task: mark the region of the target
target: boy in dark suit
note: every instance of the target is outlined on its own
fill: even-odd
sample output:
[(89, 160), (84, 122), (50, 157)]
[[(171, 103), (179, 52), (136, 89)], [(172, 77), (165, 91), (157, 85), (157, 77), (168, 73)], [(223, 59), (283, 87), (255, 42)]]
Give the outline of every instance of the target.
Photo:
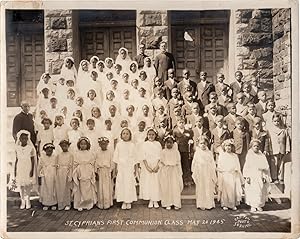
[(171, 92), (173, 88), (177, 88), (178, 83), (177, 82), (176, 78), (175, 77), (175, 73), (174, 69), (169, 69), (168, 72), (168, 80), (164, 82), (165, 87), (166, 91), (166, 99), (169, 100), (170, 100), (172, 96)]
[(178, 149), (180, 153), (181, 158), (181, 162), (183, 174), (183, 180), (185, 185), (191, 185), (193, 181), (191, 175), (191, 166), (192, 160), (191, 155), (192, 153), (191, 146), (193, 142), (193, 131), (185, 128), (185, 120), (182, 116), (177, 122), (177, 124), (173, 131), (173, 135), (178, 145)]
[(236, 81), (230, 84), (230, 87), (232, 91), (232, 97), (234, 102), (236, 102), (236, 96), (239, 92), (243, 91), (242, 90), (243, 81), (242, 83), (243, 75), (241, 71), (236, 71), (235, 74), (235, 79)]
[(215, 91), (215, 89), (214, 85), (210, 82), (207, 81), (207, 73), (203, 71), (201, 71), (200, 74), (200, 82), (197, 84), (198, 100), (200, 100), (204, 106), (208, 104), (209, 102), (209, 94), (214, 91)]

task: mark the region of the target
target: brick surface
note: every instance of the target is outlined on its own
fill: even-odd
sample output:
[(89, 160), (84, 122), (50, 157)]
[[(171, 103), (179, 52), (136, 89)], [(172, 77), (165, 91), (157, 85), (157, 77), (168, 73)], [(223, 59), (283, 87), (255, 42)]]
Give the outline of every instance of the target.
[[(30, 210), (20, 210), (18, 207), (19, 203), (8, 203), (7, 220), (7, 228), (8, 232), (77, 232), (112, 232), (116, 231), (137, 232), (226, 232), (235, 231), (258, 232), (290, 232), (290, 201), (280, 201), (280, 205), (274, 200), (267, 203), (263, 212), (251, 213), (248, 206), (244, 204), (240, 204), (238, 211), (223, 211), (218, 202), (215, 209), (203, 211), (195, 208), (195, 200), (183, 200), (182, 208), (178, 211), (173, 210), (169, 211), (162, 208), (156, 209), (147, 209), (147, 202), (141, 200), (133, 204), (132, 210), (121, 210), (118, 202), (110, 210), (101, 210), (95, 207), (89, 211), (79, 212), (73, 209), (69, 211), (43, 211), (40, 204), (36, 201), (33, 202), (34, 207)], [(146, 221), (150, 221), (154, 225), (143, 225)], [(133, 223), (140, 223), (138, 226)]]

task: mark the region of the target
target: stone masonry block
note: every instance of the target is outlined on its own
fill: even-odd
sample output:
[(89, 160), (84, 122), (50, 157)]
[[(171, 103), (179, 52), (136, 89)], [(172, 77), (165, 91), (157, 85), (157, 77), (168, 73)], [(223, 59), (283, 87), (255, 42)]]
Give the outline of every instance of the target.
[(240, 14), (240, 18), (251, 18), (252, 16), (252, 11), (254, 10), (250, 9), (240, 9), (238, 10)]
[(250, 32), (255, 32), (253, 33), (261, 32), (261, 21), (262, 20), (258, 19), (252, 18), (254, 19), (250, 19), (249, 22), (248, 29), (246, 29)]
[(268, 45), (272, 44), (272, 37), (270, 34), (262, 33), (247, 33), (249, 34), (244, 34), (242, 37), (242, 45), (245, 46), (253, 46)]
[(66, 29), (67, 27), (67, 22), (65, 17), (55, 17), (51, 18), (51, 28), (54, 29)]
[(51, 38), (53, 39), (48, 39), (47, 42), (48, 47), (49, 45), (49, 50), (50, 52), (54, 52), (67, 51), (67, 40), (65, 39)]
[(67, 10), (57, 9), (55, 10), (45, 10), (45, 16), (52, 17), (68, 16), (71, 16), (72, 12), (72, 10)]
[(72, 29), (72, 17), (66, 17), (67, 29)]
[(268, 59), (272, 60), (273, 50), (270, 46), (269, 48), (262, 48), (256, 49), (252, 51), (251, 50), (251, 54), (250, 59), (258, 59), (256, 60)]
[(151, 27), (141, 27), (139, 30), (139, 34), (141, 37), (145, 37), (153, 35), (153, 28)]
[(46, 17), (44, 18), (45, 24), (44, 22), (45, 28), (45, 30), (50, 30), (51, 28), (51, 18), (50, 17)]
[(63, 65), (63, 60), (56, 60), (58, 61), (53, 61), (51, 64), (51, 74), (60, 74), (62, 65)]
[(248, 60), (244, 59), (243, 62), (244, 69), (248, 70), (249, 69), (255, 69), (257, 66), (257, 61), (255, 60)]
[(258, 64), (257, 63), (258, 68), (261, 68), (259, 69), (263, 68), (272, 69), (273, 67), (273, 63), (274, 62), (270, 61), (261, 60), (257, 62)]
[(260, 19), (262, 16), (261, 10), (257, 9), (254, 9), (252, 12), (252, 18), (255, 19)]
[(160, 36), (167, 36), (168, 34), (168, 27), (166, 26), (163, 26), (159, 27), (153, 27), (154, 35), (155, 36), (159, 37)]
[(162, 20), (161, 15), (160, 13), (156, 13), (154, 14), (149, 14), (145, 15), (145, 19), (144, 24), (146, 26), (161, 26), (162, 24)]
[(237, 47), (236, 50), (236, 55), (239, 56), (243, 56), (248, 57), (250, 52), (249, 48), (247, 47)]
[(272, 32), (272, 20), (269, 18), (262, 18), (261, 20), (261, 24), (260, 28), (262, 32)]
[(168, 26), (168, 15), (166, 14), (161, 14), (162, 21), (162, 25), (164, 26)]

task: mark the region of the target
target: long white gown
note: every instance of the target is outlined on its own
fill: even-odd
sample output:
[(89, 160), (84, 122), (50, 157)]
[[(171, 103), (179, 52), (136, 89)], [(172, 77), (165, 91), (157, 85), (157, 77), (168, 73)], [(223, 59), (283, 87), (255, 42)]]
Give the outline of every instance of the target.
[(221, 200), (221, 206), (224, 207), (233, 208), (240, 204), (242, 193), (242, 188), (241, 186), (243, 182), (243, 178), (240, 169), (240, 165), (238, 157), (235, 153), (220, 152), (219, 156), (218, 165), (218, 199)]
[(113, 153), (111, 148), (108, 148), (108, 149), (104, 151), (100, 148), (96, 151), (96, 157), (95, 170), (97, 173), (99, 177), (99, 179), (96, 183), (97, 191), (97, 206), (101, 209), (106, 209), (112, 206), (113, 204), (113, 183), (111, 175), (111, 173), (113, 169), (113, 163), (112, 161), (113, 157)]
[(198, 146), (194, 155), (191, 168), (192, 172), (192, 177), (196, 185), (196, 202), (197, 208), (201, 208), (210, 209), (215, 207), (214, 197), (215, 187), (217, 182), (216, 171), (216, 165), (214, 161), (213, 153), (209, 150), (201, 150)]
[(96, 183), (95, 176), (94, 168), (95, 162), (95, 155), (91, 151), (87, 150), (83, 151), (79, 150), (74, 154), (73, 169), (73, 177), (74, 185), (73, 189), (74, 199), (74, 208), (76, 209), (80, 208), (87, 209), (91, 209), (97, 201), (96, 188), (95, 181)]
[(60, 210), (64, 209), (67, 206), (71, 206), (71, 196), (72, 176), (73, 158), (73, 154), (69, 152), (61, 152), (61, 153), (57, 155), (57, 166), (58, 164), (57, 171), (55, 185), (56, 189), (58, 208)]
[(52, 154), (50, 157), (45, 154), (44, 153), (40, 159), (38, 167), (38, 176), (41, 177), (40, 201), (44, 206), (52, 206), (56, 204), (57, 204), (57, 197), (55, 188), (56, 172), (56, 156)]
[(156, 167), (158, 163), (161, 158), (162, 149), (161, 144), (157, 141), (145, 141), (142, 146), (142, 154), (140, 160), (141, 169), (140, 182), (140, 191), (139, 198), (146, 200), (159, 201), (161, 200), (161, 196), (159, 178), (159, 172), (155, 173), (151, 173), (147, 170), (143, 161), (146, 160), (148, 164), (148, 166), (152, 168), (152, 169)]
[(136, 160), (136, 156), (135, 152), (136, 148), (134, 143), (130, 141), (128, 143), (122, 140), (117, 143), (116, 148), (114, 154), (113, 160), (117, 165), (117, 173), (115, 191), (115, 195), (117, 202), (133, 203), (132, 202), (137, 200), (137, 194), (135, 184), (136, 183), (134, 173), (134, 167), (137, 162)]
[(180, 154), (175, 144), (172, 149), (166, 149), (168, 148), (163, 149), (161, 156), (161, 162), (165, 165), (161, 168), (159, 176), (160, 178), (161, 194), (161, 201), (162, 207), (166, 207), (173, 206), (181, 208), (181, 193), (183, 188), (182, 170), (180, 160)]
[[(269, 166), (266, 157), (262, 152), (256, 153), (250, 148), (246, 157), (246, 160), (243, 171), (243, 176), (246, 178), (250, 178), (250, 184), (245, 183), (245, 195), (246, 203), (250, 206), (256, 208), (264, 206), (266, 201), (268, 200), (268, 196), (270, 187), (270, 175)], [(263, 179), (266, 179), (264, 184)]]

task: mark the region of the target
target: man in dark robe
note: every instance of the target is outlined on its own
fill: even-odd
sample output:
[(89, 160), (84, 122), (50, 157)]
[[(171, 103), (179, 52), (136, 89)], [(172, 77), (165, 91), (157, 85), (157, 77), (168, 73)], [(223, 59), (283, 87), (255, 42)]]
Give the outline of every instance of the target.
[(138, 65), (138, 69), (142, 69), (144, 65), (144, 60), (147, 56), (148, 57), (145, 53), (145, 46), (144, 44), (140, 44), (139, 47), (139, 53), (138, 55), (134, 57), (134, 61), (136, 61)]
[(34, 127), (33, 115), (30, 112), (29, 114), (30, 108), (30, 106), (28, 102), (24, 101), (21, 102), (21, 107), (22, 111), (14, 117), (13, 124), (13, 128), (12, 130), (15, 141), (17, 140), (17, 136), (16, 138), (17, 133), (21, 130), (26, 130), (30, 132), (31, 136), (30, 138), (34, 146), (36, 142), (36, 135)]
[(156, 70), (157, 77), (161, 78), (163, 80), (163, 84), (168, 78), (168, 69), (174, 69), (175, 73), (176, 72), (175, 59), (173, 55), (171, 53), (167, 52), (167, 43), (163, 41), (160, 43), (160, 47), (161, 53), (156, 56), (154, 62), (154, 66)]

